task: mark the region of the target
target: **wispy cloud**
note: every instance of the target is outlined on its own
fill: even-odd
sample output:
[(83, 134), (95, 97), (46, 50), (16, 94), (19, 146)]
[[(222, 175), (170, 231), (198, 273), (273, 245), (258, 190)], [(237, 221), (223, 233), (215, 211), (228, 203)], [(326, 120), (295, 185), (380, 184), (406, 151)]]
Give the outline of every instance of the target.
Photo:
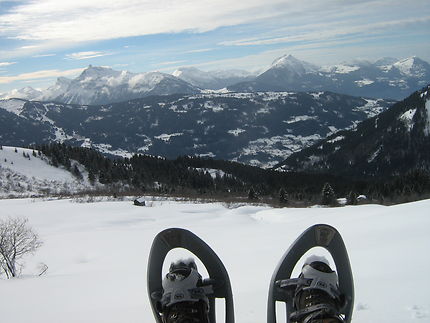
[(55, 69), (51, 70), (43, 70), (27, 73), (23, 73), (18, 75), (12, 76), (0, 76), (0, 84), (4, 84), (11, 83), (17, 81), (23, 81), (40, 79), (53, 78), (63, 76), (74, 76), (82, 72), (84, 68), (80, 68), (76, 69), (64, 70), (63, 71)]
[(292, 0), (268, 0), (263, 3), (258, 0), (239, 1), (221, 0), (214, 1), (204, 0), (196, 0), (178, 1), (174, 0), (154, 1), (122, 0), (124, 1), (94, 0), (90, 1), (86, 0), (63, 1), (53, 0), (40, 0), (21, 3), (0, 17), (0, 34), (23, 40), (48, 40), (81, 41), (110, 39), (162, 33), (167, 33), (187, 31), (205, 31), (212, 30), (221, 26), (230, 26), (249, 22), (258, 19), (270, 18), (279, 14), (277, 6)]
[(17, 63), (15, 62), (0, 62), (0, 67), (3, 67), (13, 65)]
[(226, 41), (220, 42), (219, 45), (228, 46), (244, 46), (267, 45), (304, 41), (323, 41), (329, 39), (338, 39), (341, 37), (352, 35), (357, 38), (357, 34), (364, 34), (365, 37), (375, 33), (380, 33), (386, 30), (390, 30), (395, 27), (400, 27), (409, 24), (416, 24), (430, 21), (430, 16), (426, 16), (424, 17), (419, 17), (394, 20), (363, 24), (358, 21), (353, 25), (346, 26), (341, 22), (331, 23), (327, 23), (322, 26), (321, 24), (305, 25), (301, 28), (296, 27), (290, 28), (293, 30), (284, 29), (284, 32), (290, 35), (280, 37), (250, 38)]
[(34, 55), (31, 57), (37, 58), (48, 57), (52, 57), (57, 55), (54, 53), (50, 53), (52, 54), (42, 54)]
[(85, 52), (80, 52), (68, 54), (66, 56), (67, 59), (80, 60), (88, 59), (105, 56), (112, 55), (112, 53), (109, 53), (97, 51), (83, 51)]
[(159, 66), (163, 66), (174, 65), (180, 64), (186, 62), (186, 60), (180, 60), (176, 61), (170, 61), (158, 63), (155, 65)]
[(37, 45), (28, 45), (20, 47), (20, 49), (26, 50), (30, 49), (39, 48), (39, 46)]
[(196, 49), (187, 51), (184, 53), (197, 53), (208, 52), (214, 50), (214, 48), (204, 48), (200, 49)]

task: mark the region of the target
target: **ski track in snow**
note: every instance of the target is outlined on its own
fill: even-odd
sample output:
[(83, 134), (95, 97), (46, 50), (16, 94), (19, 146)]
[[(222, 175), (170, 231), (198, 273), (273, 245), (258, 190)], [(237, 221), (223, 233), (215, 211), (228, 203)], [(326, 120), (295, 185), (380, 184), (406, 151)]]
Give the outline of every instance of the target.
[[(308, 227), (317, 223), (325, 223), (335, 226), (341, 233), (349, 252), (355, 283), (355, 300), (354, 323), (385, 322), (389, 323), (412, 322), (429, 322), (430, 307), (426, 287), (430, 285), (428, 248), (430, 241), (428, 233), (430, 200), (388, 207), (373, 205), (332, 208), (271, 208), (266, 206), (234, 205), (228, 207), (220, 203), (197, 203), (163, 200), (147, 197), (149, 207), (134, 207), (131, 201), (80, 203), (76, 200), (8, 199), (0, 200), (0, 219), (19, 216), (28, 217), (31, 224), (45, 243), (35, 255), (27, 258), (22, 278), (11, 280), (0, 279), (2, 322), (15, 323), (137, 322), (154, 323), (146, 289), (146, 269), (151, 243), (157, 233), (169, 227), (181, 227), (191, 230), (207, 242), (219, 255), (229, 272), (234, 296), (237, 323), (261, 323), (266, 321), (266, 307), (269, 281), (275, 267), (290, 244)], [(164, 270), (179, 256), (189, 257), (185, 251), (175, 250), (168, 255)], [(38, 277), (38, 265), (42, 262), (50, 266), (46, 275)], [(314, 249), (313, 253), (327, 255), (322, 249)], [(202, 265), (198, 263), (200, 270), (205, 274)]]

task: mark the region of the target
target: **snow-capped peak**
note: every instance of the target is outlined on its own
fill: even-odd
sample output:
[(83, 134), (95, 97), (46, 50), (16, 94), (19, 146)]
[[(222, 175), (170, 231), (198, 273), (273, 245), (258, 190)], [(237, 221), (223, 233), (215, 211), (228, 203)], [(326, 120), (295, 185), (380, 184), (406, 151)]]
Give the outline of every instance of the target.
[(0, 99), (9, 99), (14, 98), (21, 99), (36, 100), (40, 98), (42, 94), (42, 92), (33, 88), (29, 86), (19, 89), (14, 89), (7, 93), (0, 95)]
[(421, 76), (423, 72), (421, 66), (419, 59), (415, 56), (413, 56), (399, 61), (393, 64), (393, 67), (397, 68), (400, 72), (402, 74), (408, 76)]
[(115, 76), (122, 72), (115, 71), (112, 69), (108, 67), (96, 66), (89, 65), (81, 74), (78, 78), (79, 79), (92, 78), (97, 78), (109, 76), (108, 77), (115, 75)]
[(274, 60), (270, 68), (271, 69), (286, 69), (296, 73), (300, 75), (308, 73), (317, 71), (318, 69), (315, 65), (296, 59), (294, 56), (290, 55), (284, 55)]
[(68, 88), (72, 82), (72, 80), (64, 77), (58, 77), (56, 83), (48, 88), (43, 92), (43, 96), (40, 98), (43, 100), (47, 100), (58, 97), (59, 96), (66, 92)]

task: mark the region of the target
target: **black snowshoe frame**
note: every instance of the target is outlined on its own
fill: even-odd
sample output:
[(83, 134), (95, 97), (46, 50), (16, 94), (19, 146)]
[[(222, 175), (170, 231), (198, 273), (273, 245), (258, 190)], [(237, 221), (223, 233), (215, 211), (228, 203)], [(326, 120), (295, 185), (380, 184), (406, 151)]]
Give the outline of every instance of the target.
[(157, 308), (157, 304), (161, 298), (163, 290), (162, 285), (162, 269), (165, 258), (169, 251), (176, 248), (184, 248), (191, 252), (200, 259), (205, 266), (210, 278), (203, 281), (211, 284), (213, 289), (213, 294), (208, 295), (210, 308), (209, 313), (209, 319), (211, 323), (216, 323), (215, 298), (225, 298), (225, 323), (234, 323), (234, 310), (231, 286), (228, 273), (219, 257), (205, 242), (196, 235), (187, 230), (179, 228), (170, 228), (161, 232), (155, 237), (150, 251), (147, 274), (147, 284), (149, 297), (153, 313), (157, 323), (162, 323), (162, 318)]
[(293, 243), (283, 256), (277, 266), (270, 281), (267, 311), (267, 323), (276, 323), (276, 301), (286, 302), (286, 322), (290, 323), (290, 315), (294, 312), (293, 303), (294, 291), (289, 291), (284, 288), (281, 288), (280, 283), (290, 279), (293, 269), (302, 256), (309, 250), (314, 247), (323, 247), (330, 253), (334, 260), (339, 280), (339, 292), (344, 296), (344, 303), (340, 314), (344, 316), (346, 323), (350, 323), (353, 311), (354, 295), (354, 289), (352, 272), (346, 248), (340, 233), (334, 227), (324, 224), (317, 224), (304, 231)]

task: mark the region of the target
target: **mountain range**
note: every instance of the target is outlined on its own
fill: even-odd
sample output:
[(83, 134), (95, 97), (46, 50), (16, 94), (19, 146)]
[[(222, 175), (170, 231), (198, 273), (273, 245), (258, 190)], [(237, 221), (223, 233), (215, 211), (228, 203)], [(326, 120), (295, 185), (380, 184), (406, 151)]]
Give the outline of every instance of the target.
[(169, 74), (157, 72), (152, 72), (136, 74), (125, 71), (116, 71), (110, 68), (104, 67), (93, 67), (91, 65), (76, 78), (72, 80), (63, 77), (58, 79), (56, 83), (45, 91), (41, 91), (41, 95), (38, 99), (42, 101), (52, 101), (64, 103), (81, 104), (103, 104), (128, 100), (150, 95), (167, 95), (175, 93), (189, 94), (198, 92), (197, 88), (186, 82)]
[(340, 131), (313, 145), (288, 157), (283, 163), (276, 165), (278, 169), (290, 171), (300, 171), (324, 173), (358, 177), (369, 176), (375, 177), (399, 175), (414, 169), (430, 171), (430, 84), (421, 90), (414, 93), (403, 101), (397, 103), (387, 110), (358, 124), (356, 128), (344, 131)]
[(204, 93), (189, 95), (152, 96), (123, 102), (103, 105), (79, 105), (12, 99), (0, 101), (0, 139), (3, 145), (22, 146), (53, 141), (91, 147), (107, 154), (127, 156), (138, 153), (175, 158), (180, 155), (196, 155), (238, 161), (253, 165), (269, 167), (279, 163), (292, 153), (310, 145), (341, 129), (353, 127), (358, 123), (387, 109), (395, 101), (367, 99), (326, 92), (265, 92), (263, 93)]
[(88, 66), (76, 79), (58, 78), (56, 83), (45, 90), (38, 90), (28, 87), (0, 95), (0, 99), (13, 98), (20, 98), (28, 100), (51, 101), (70, 104), (92, 105), (114, 103), (154, 95), (187, 94), (194, 94), (223, 89), (224, 92), (299, 91), (329, 91), (356, 96), (377, 98), (402, 99), (424, 86), (430, 82), (430, 65), (416, 56), (401, 60), (390, 58), (381, 59), (373, 63), (367, 62), (359, 62), (320, 67), (300, 60), (290, 55), (285, 55), (275, 60), (268, 69), (257, 75), (240, 70), (213, 71), (209, 72), (202, 71), (194, 67), (181, 68), (169, 74), (159, 72), (133, 73), (126, 71), (116, 71), (107, 67)]
[(301, 61), (290, 55), (286, 55), (275, 60), (269, 69), (259, 75), (252, 81), (240, 83), (227, 87), (232, 91), (250, 92), (259, 91), (317, 91), (321, 90), (352, 95), (379, 98), (403, 99), (415, 91), (430, 83), (430, 64), (416, 57), (400, 60), (389, 58), (380, 59), (374, 63), (366, 62), (361, 62), (320, 67)]

